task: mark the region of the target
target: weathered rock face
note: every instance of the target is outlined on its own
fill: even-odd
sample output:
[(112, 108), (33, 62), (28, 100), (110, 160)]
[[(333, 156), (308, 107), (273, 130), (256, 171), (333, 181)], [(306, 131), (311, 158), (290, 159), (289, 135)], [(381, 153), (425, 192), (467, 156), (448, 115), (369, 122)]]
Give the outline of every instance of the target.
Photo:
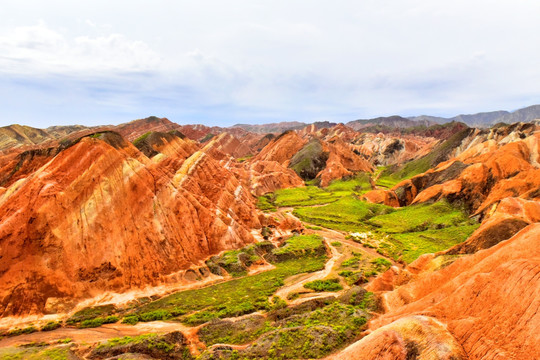
[(291, 158), (289, 166), (304, 180), (311, 180), (315, 178), (319, 172), (323, 170), (326, 167), (329, 153), (323, 147), (320, 140), (315, 138), (311, 140)]
[(403, 318), (378, 329), (341, 352), (329, 358), (333, 360), (358, 360), (362, 359), (369, 360), (384, 360), (434, 359), (447, 360), (463, 360), (468, 359), (465, 353), (459, 344), (443, 325), (435, 319), (424, 316), (413, 316)]
[(67, 297), (78, 299), (94, 295), (105, 290), (119, 291), (177, 280), (176, 273), (224, 249), (240, 247), (254, 240), (249, 230), (260, 227), (247, 183), (224, 166), (224, 161), (216, 160), (217, 149), (203, 148), (188, 140), (166, 136), (151, 145), (156, 154), (149, 158), (117, 134), (109, 132), (92, 137), (85, 137), (70, 147), (61, 151), (40, 167), (0, 191), (0, 293), (1, 315), (41, 313), (50, 299)]
[(352, 175), (355, 172), (373, 172), (373, 166), (368, 161), (351, 150), (349, 146), (339, 138), (335, 137), (324, 144), (329, 156), (326, 167), (316, 176), (321, 179), (321, 186), (328, 186), (332, 180)]
[(262, 149), (260, 153), (255, 156), (254, 160), (271, 161), (275, 161), (285, 166), (288, 166), (291, 159), (307, 142), (307, 140), (302, 138), (294, 131), (288, 131), (271, 140), (269, 144)]
[(117, 132), (130, 142), (136, 139), (140, 136), (148, 132), (166, 132), (174, 130), (178, 130), (180, 127), (179, 125), (172, 122), (166, 118), (160, 118), (153, 116), (150, 117), (136, 120), (113, 127), (110, 129)]
[(439, 143), (438, 139), (430, 137), (424, 137), (409, 135), (395, 136), (385, 135), (381, 133), (377, 134), (366, 134), (359, 135), (352, 143), (352, 146), (355, 151), (361, 154), (368, 159), (373, 165), (398, 165), (410, 160), (418, 158), (428, 154), (433, 147)]
[[(424, 255), (408, 267), (412, 272), (409, 276), (394, 275), (396, 289), (385, 293), (381, 296), (387, 313), (370, 322), (370, 328), (376, 331), (352, 347), (357, 355), (377, 348), (383, 354), (391, 350), (380, 349), (386, 336), (391, 344), (396, 344), (396, 339), (411, 339), (410, 327), (402, 325), (406, 318), (413, 316), (428, 316), (438, 320), (463, 349), (469, 359), (520, 359), (537, 358), (540, 354), (540, 344), (535, 336), (530, 335), (540, 333), (540, 293), (538, 289), (538, 275), (540, 271), (540, 249), (537, 242), (540, 237), (540, 224), (536, 223), (524, 228), (510, 239), (485, 250), (459, 258), (452, 263), (435, 271), (429, 269), (434, 255)], [(429, 338), (438, 333), (437, 329), (425, 331), (425, 337)], [(398, 346), (393, 353), (398, 354), (403, 348)], [(351, 354), (346, 350), (345, 355)]]
[(304, 186), (304, 181), (297, 175), (295, 171), (282, 165), (275, 161), (254, 161), (249, 164), (250, 183), (253, 194), (259, 196), (269, 192), (273, 192), (279, 189)]
[(474, 253), (482, 249), (486, 249), (497, 244), (502, 241), (510, 238), (522, 229), (530, 224), (540, 222), (540, 201), (530, 201), (519, 198), (505, 198), (497, 205), (496, 209), (466, 241), (455, 246), (442, 253), (451, 255), (460, 254), (467, 254)]
[(474, 141), (468, 138), (463, 143), (469, 147), (451, 160), (441, 163), (435, 168), (397, 184), (392, 190), (398, 198), (401, 205), (434, 201), (444, 198), (464, 204), (475, 214), (485, 216), (490, 209), (503, 199), (509, 197), (519, 197), (530, 200), (540, 199), (540, 170), (538, 149), (540, 145), (540, 132), (532, 132), (529, 134), (515, 135), (511, 133), (496, 140), (491, 138), (481, 142)]
[(363, 200), (373, 203), (382, 204), (389, 206), (395, 207), (399, 207), (399, 202), (397, 197), (395, 193), (383, 190), (373, 190), (368, 192), (363, 195)]
[(218, 150), (222, 152), (230, 155), (236, 158), (244, 157), (245, 156), (251, 154), (252, 151), (249, 146), (239, 140), (235, 137), (228, 133), (224, 132), (217, 136), (213, 140), (217, 143), (216, 146)]
[(356, 172), (373, 172), (373, 166), (367, 159), (356, 150), (355, 146), (347, 142), (360, 134), (341, 124), (332, 127), (320, 129), (313, 124), (297, 131), (289, 131), (271, 140), (254, 159), (254, 161), (264, 160), (269, 161), (275, 161), (283, 165), (293, 168), (299, 176), (306, 180), (319, 179), (320, 186), (328, 186), (331, 181), (352, 175)]

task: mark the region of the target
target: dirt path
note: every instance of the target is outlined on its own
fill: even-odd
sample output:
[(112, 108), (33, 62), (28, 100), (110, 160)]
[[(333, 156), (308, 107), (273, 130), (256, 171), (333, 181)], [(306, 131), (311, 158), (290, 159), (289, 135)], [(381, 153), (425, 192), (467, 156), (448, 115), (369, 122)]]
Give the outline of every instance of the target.
[(323, 239), (331, 252), (331, 257), (326, 263), (324, 269), (319, 271), (303, 275), (304, 276), (294, 277), (292, 283), (284, 286), (277, 291), (275, 295), (287, 301), (288, 295), (293, 292), (304, 289), (303, 286), (305, 283), (316, 280), (323, 279), (329, 276), (336, 262), (339, 258), (343, 256), (335, 247), (331, 245), (329, 239), (325, 238)]
[[(290, 279), (290, 283), (279, 289), (275, 294), (286, 301), (290, 304), (295, 304), (310, 299), (332, 295), (336, 295), (336, 293), (315, 293), (309, 296), (300, 298), (290, 302), (287, 298), (289, 294), (304, 290), (304, 284), (311, 281), (324, 279), (330, 275), (337, 261), (346, 255), (340, 253), (332, 244), (332, 242), (338, 241), (356, 249), (373, 257), (381, 257), (383, 256), (371, 248), (367, 248), (357, 242), (347, 239), (345, 233), (331, 229), (318, 226), (321, 230), (314, 230), (310, 229), (309, 232), (322, 236), (327, 246), (331, 252), (331, 257), (327, 262), (324, 269), (313, 273), (296, 276)], [(293, 214), (294, 208), (288, 207), (277, 209), (277, 213), (284, 217), (290, 217), (304, 224), (307, 224)], [(399, 266), (393, 259), (384, 257), (394, 265)]]
[(83, 329), (66, 327), (46, 332), (40, 332), (12, 337), (6, 337), (0, 341), (0, 348), (36, 342), (57, 342), (60, 340), (68, 338), (77, 343), (91, 343), (100, 342), (112, 338), (128, 336), (134, 336), (151, 333), (162, 334), (174, 331), (180, 331), (189, 339), (199, 327), (188, 327), (178, 322), (171, 322), (155, 321), (153, 322), (142, 322), (135, 325), (130, 325), (118, 323), (105, 325), (95, 328)]
[[(0, 348), (14, 346), (36, 342), (49, 342), (53, 343), (63, 339), (69, 338), (76, 344), (101, 342), (112, 338), (128, 336), (134, 336), (151, 333), (162, 334), (180, 330), (188, 340), (189, 346), (193, 353), (198, 353), (199, 349), (204, 348), (197, 335), (199, 327), (189, 327), (177, 322), (153, 321), (155, 322), (141, 322), (135, 325), (130, 325), (118, 323), (105, 325), (95, 328), (84, 329), (64, 327), (48, 332), (39, 332), (12, 337), (7, 337), (0, 340)], [(374, 257), (382, 256), (371, 248), (367, 248), (356, 242), (345, 238), (346, 233), (318, 226), (321, 230), (309, 230), (309, 232), (321, 235), (330, 251), (330, 257), (322, 270), (312, 273), (296, 275), (289, 279), (289, 283), (278, 290), (275, 294), (289, 303), (294, 304), (319, 297), (336, 296), (338, 293), (316, 293), (291, 301), (287, 300), (287, 296), (291, 293), (304, 290), (303, 285), (308, 282), (328, 277), (339, 260), (346, 255), (339, 252), (331, 242), (338, 241)], [(293, 208), (279, 208), (278, 213), (285, 217), (290, 217), (308, 225), (292, 214)], [(273, 269), (274, 265), (266, 264), (250, 271), (248, 276)], [(401, 266), (391, 259), (387, 258), (394, 265)], [(200, 286), (190, 286), (190, 288), (197, 288)], [(210, 285), (212, 283), (203, 285), (199, 287)]]
[[(374, 257), (383, 257), (391, 262), (393, 266), (403, 267), (401, 265), (391, 258), (385, 256), (378, 253), (372, 248), (365, 247), (361, 244), (352, 240), (346, 239), (346, 233), (339, 231), (323, 227), (322, 226), (309, 223), (303, 221), (292, 213), (293, 207), (284, 207), (282, 208), (278, 208), (277, 212), (287, 217), (287, 216), (292, 218), (300, 222), (305, 225), (316, 226), (322, 229), (320, 230), (309, 230), (309, 231), (320, 235), (324, 238), (330, 240), (330, 242), (337, 241), (344, 243), (352, 247), (354, 247)], [(316, 207), (316, 205), (308, 207)]]

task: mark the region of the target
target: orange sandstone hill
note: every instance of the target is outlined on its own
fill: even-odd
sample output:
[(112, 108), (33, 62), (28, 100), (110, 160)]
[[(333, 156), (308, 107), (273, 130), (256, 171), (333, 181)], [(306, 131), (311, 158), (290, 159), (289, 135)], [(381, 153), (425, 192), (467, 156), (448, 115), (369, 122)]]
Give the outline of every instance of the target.
[(132, 288), (179, 280), (179, 272), (224, 249), (236, 248), (253, 241), (251, 229), (261, 227), (254, 213), (254, 202), (247, 183), (211, 154), (220, 151), (206, 146), (201, 148), (195, 143), (171, 134), (159, 134), (153, 146), (156, 155), (149, 157), (115, 132), (104, 132), (80, 138), (68, 147), (36, 155), (22, 177), (0, 189), (0, 291), (1, 315), (39, 313), (55, 310), (50, 307), (64, 299), (81, 299), (105, 290), (121, 291)]
[(481, 218), (482, 224), (466, 241), (440, 253), (423, 255), (404, 269), (393, 267), (370, 283), (365, 289), (379, 293), (383, 314), (370, 322), (368, 335), (330, 358), (337, 359), (530, 359), (540, 356), (540, 342), (537, 335), (540, 331), (540, 295), (538, 283), (540, 271), (540, 204), (539, 161), (540, 129), (535, 124), (514, 124), (484, 131), (472, 130), (449, 149), (449, 160), (443, 161), (434, 168), (401, 182), (390, 190), (377, 190), (365, 195), (368, 201), (381, 192), (391, 199), (400, 200), (395, 206), (435, 201), (443, 198), (468, 207), (473, 215)]
[[(460, 123), (410, 130), (371, 127), (370, 134), (341, 124), (322, 123), (296, 127), (282, 133), (261, 134), (262, 127), (241, 126), (228, 128), (176, 124), (164, 118), (151, 117), (120, 125), (91, 128), (77, 126), (42, 129), (12, 126), (0, 130), (0, 316), (70, 312), (79, 302), (109, 292), (119, 293), (165, 284), (183, 284), (193, 277), (205, 278), (204, 261), (224, 250), (237, 249), (260, 238), (257, 233), (267, 225), (285, 234), (293, 228), (304, 232), (303, 224), (286, 211), (265, 215), (255, 209), (256, 197), (283, 188), (304, 186), (305, 181), (314, 181), (324, 188), (334, 180), (362, 173), (370, 173), (372, 190), (357, 198), (398, 207), (444, 200), (462, 208), (482, 223), (467, 240), (439, 253), (423, 255), (407, 266), (397, 263), (364, 286), (380, 299), (379, 314), (373, 314), (361, 339), (330, 357), (334, 359), (532, 359), (540, 354), (539, 280), (540, 268), (540, 126), (536, 123), (505, 125), (483, 130), (469, 128)], [(378, 176), (385, 176), (389, 187), (378, 185)]]
[[(449, 265), (441, 267), (441, 259), (426, 254), (403, 271), (392, 269), (385, 275), (386, 281), (394, 290), (382, 293), (385, 314), (370, 322), (371, 334), (332, 357), (332, 359), (407, 359), (413, 358), (486, 360), (503, 359), (534, 359), (540, 354), (540, 343), (537, 335), (540, 331), (540, 296), (537, 277), (540, 273), (540, 250), (537, 242), (540, 237), (540, 224), (536, 223), (525, 228), (510, 239), (488, 249), (458, 259)], [(380, 283), (371, 284), (370, 290), (377, 291)]]

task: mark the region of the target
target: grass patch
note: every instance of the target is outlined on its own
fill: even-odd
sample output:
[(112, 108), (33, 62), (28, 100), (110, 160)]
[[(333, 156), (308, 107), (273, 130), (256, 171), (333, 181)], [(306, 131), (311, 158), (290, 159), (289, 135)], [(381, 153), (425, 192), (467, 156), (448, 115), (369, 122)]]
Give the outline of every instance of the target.
[(32, 326), (30, 326), (23, 328), (16, 328), (8, 331), (8, 332), (4, 335), (9, 337), (16, 336), (24, 334), (29, 334), (38, 331), (38, 329), (34, 326), (30, 325)]
[(137, 138), (132, 142), (134, 146), (136, 146), (140, 143), (144, 141), (151, 133), (152, 132), (147, 132)]
[(342, 196), (346, 195), (355, 194), (359, 195), (371, 190), (371, 186), (369, 181), (370, 175), (366, 173), (360, 173), (355, 176), (351, 178), (334, 180), (327, 186), (325, 190), (329, 191)]
[(275, 195), (273, 193), (269, 193), (259, 197), (258, 198), (256, 206), (261, 210), (265, 212), (274, 212), (277, 210), (274, 204), (273, 203), (275, 199)]
[(208, 346), (216, 344), (246, 344), (258, 338), (263, 334), (276, 329), (270, 321), (266, 321), (262, 316), (258, 316), (251, 319), (246, 319), (235, 321), (218, 321), (212, 322), (202, 328), (199, 332), (199, 338)]
[(249, 154), (243, 157), (237, 158), (236, 160), (241, 163), (247, 161), (247, 160), (252, 158), (255, 155)]
[(315, 186), (308, 186), (304, 187), (292, 188), (278, 190), (274, 193), (275, 195), (274, 205), (278, 207), (290, 207), (305, 206), (326, 204), (339, 200), (340, 195), (325, 190)]
[(370, 190), (369, 175), (365, 173), (360, 173), (357, 175), (348, 179), (334, 180), (328, 187), (323, 188), (313, 185), (314, 181), (306, 181), (307, 186), (303, 187), (283, 189), (278, 190), (274, 193), (266, 194), (258, 198), (258, 207), (264, 211), (275, 211), (276, 207), (301, 207), (317, 205), (325, 205), (337, 201), (341, 198), (353, 195), (360, 195)]
[(304, 288), (312, 290), (316, 292), (333, 292), (338, 291), (343, 289), (339, 282), (339, 279), (335, 278), (334, 279), (316, 280), (304, 284)]
[(81, 328), (91, 328), (98, 327), (104, 324), (115, 323), (119, 321), (119, 318), (116, 316), (109, 316), (101, 318), (101, 317), (85, 320), (79, 323), (78, 327)]
[(302, 220), (319, 226), (346, 231), (356, 231), (366, 229), (365, 220), (377, 215), (387, 214), (394, 211), (394, 209), (385, 205), (368, 203), (357, 199), (353, 196), (346, 196), (330, 204), (324, 206), (314, 207), (298, 208), (294, 210), (294, 214)]
[(61, 323), (57, 321), (51, 321), (46, 324), (39, 330), (44, 331), (51, 331), (56, 329), (60, 327), (61, 327)]
[(145, 305), (136, 310), (136, 314), (142, 314), (158, 310), (165, 310), (170, 311), (174, 309), (180, 310), (188, 314), (180, 319), (187, 324), (200, 324), (218, 318), (237, 316), (260, 310), (267, 310), (271, 308), (268, 299), (277, 289), (283, 285), (283, 281), (288, 277), (299, 273), (316, 271), (323, 268), (326, 260), (326, 256), (306, 256), (275, 264), (276, 268), (272, 270), (247, 277), (236, 279), (204, 288), (184, 291), (176, 293)]
[(390, 261), (384, 258), (379, 257), (370, 261), (375, 267), (377, 271), (382, 272), (387, 270), (392, 264)]
[(293, 236), (288, 239), (283, 246), (273, 250), (272, 253), (278, 255), (280, 254), (291, 253), (299, 254), (304, 253), (312, 253), (324, 247), (323, 240), (321, 236), (313, 234), (314, 235), (305, 235)]
[(367, 222), (387, 233), (399, 233), (423, 231), (430, 229), (439, 229), (451, 226), (464, 226), (476, 223), (469, 219), (465, 212), (458, 208), (454, 207), (444, 200), (433, 204), (426, 204), (414, 205), (401, 208), (391, 213), (386, 214), (373, 217)]
[(386, 256), (388, 256), (396, 260), (400, 259), (407, 263), (410, 263), (418, 258), (421, 254), (433, 253), (447, 249), (465, 240), (478, 228), (479, 224), (472, 224), (474, 225), (456, 226), (435, 230), (428, 230), (420, 232), (415, 232), (399, 234), (394, 234), (382, 242), (379, 246), (378, 252)]
[(128, 336), (110, 339), (107, 341), (98, 345), (98, 348), (108, 348), (125, 345), (132, 344), (138, 344), (148, 340), (152, 341), (158, 337), (158, 335), (153, 333), (148, 333), (150, 334), (145, 334), (137, 336)]
[(0, 349), (0, 359), (5, 360), (66, 360), (75, 358), (72, 352), (69, 348), (63, 347), (49, 348), (45, 348), (36, 344), (39, 346), (28, 347), (10, 348)]
[(67, 321), (68, 324), (73, 324), (81, 322), (86, 320), (90, 320), (99, 317), (104, 317), (112, 315), (116, 310), (115, 306), (111, 304), (107, 305), (92, 307), (88, 307), (81, 310), (72, 315)]

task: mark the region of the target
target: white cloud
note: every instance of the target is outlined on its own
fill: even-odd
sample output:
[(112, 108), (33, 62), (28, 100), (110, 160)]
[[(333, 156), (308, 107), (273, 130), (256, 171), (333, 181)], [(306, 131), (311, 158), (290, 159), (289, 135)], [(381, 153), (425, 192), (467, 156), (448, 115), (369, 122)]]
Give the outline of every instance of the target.
[[(291, 1), (277, 0), (270, 2), (243, 0), (227, 3), (221, 0), (189, 1), (185, 0), (125, 1), (96, 0), (88, 2), (25, 0), (24, 6), (15, 1), (5, 5), (6, 21), (0, 23), (0, 73), (7, 80), (0, 84), (0, 119), (31, 118), (33, 110), (39, 119), (58, 121), (57, 110), (48, 108), (50, 95), (65, 100), (65, 108), (81, 103), (105, 117), (119, 109), (123, 111), (117, 122), (150, 114), (160, 114), (182, 122), (204, 121), (210, 123), (268, 120), (348, 120), (356, 118), (395, 114), (414, 115), (427, 112), (437, 115), (452, 116), (459, 113), (515, 108), (537, 102), (540, 97), (540, 68), (537, 64), (540, 52), (536, 37), (540, 32), (540, 2), (528, 1), (457, 0), (452, 2), (420, 0), (393, 0)], [(26, 96), (34, 108), (13, 107), (13, 96)]]
[(61, 74), (69, 74), (75, 72), (87, 72), (87, 74), (115, 71), (129, 72), (150, 70), (159, 66), (161, 60), (157, 53), (142, 41), (132, 40), (121, 34), (115, 33), (97, 37), (79, 36), (71, 39), (41, 22), (37, 25), (16, 27), (0, 35), (0, 68), (3, 72), (13, 74), (44, 75), (48, 73)]

